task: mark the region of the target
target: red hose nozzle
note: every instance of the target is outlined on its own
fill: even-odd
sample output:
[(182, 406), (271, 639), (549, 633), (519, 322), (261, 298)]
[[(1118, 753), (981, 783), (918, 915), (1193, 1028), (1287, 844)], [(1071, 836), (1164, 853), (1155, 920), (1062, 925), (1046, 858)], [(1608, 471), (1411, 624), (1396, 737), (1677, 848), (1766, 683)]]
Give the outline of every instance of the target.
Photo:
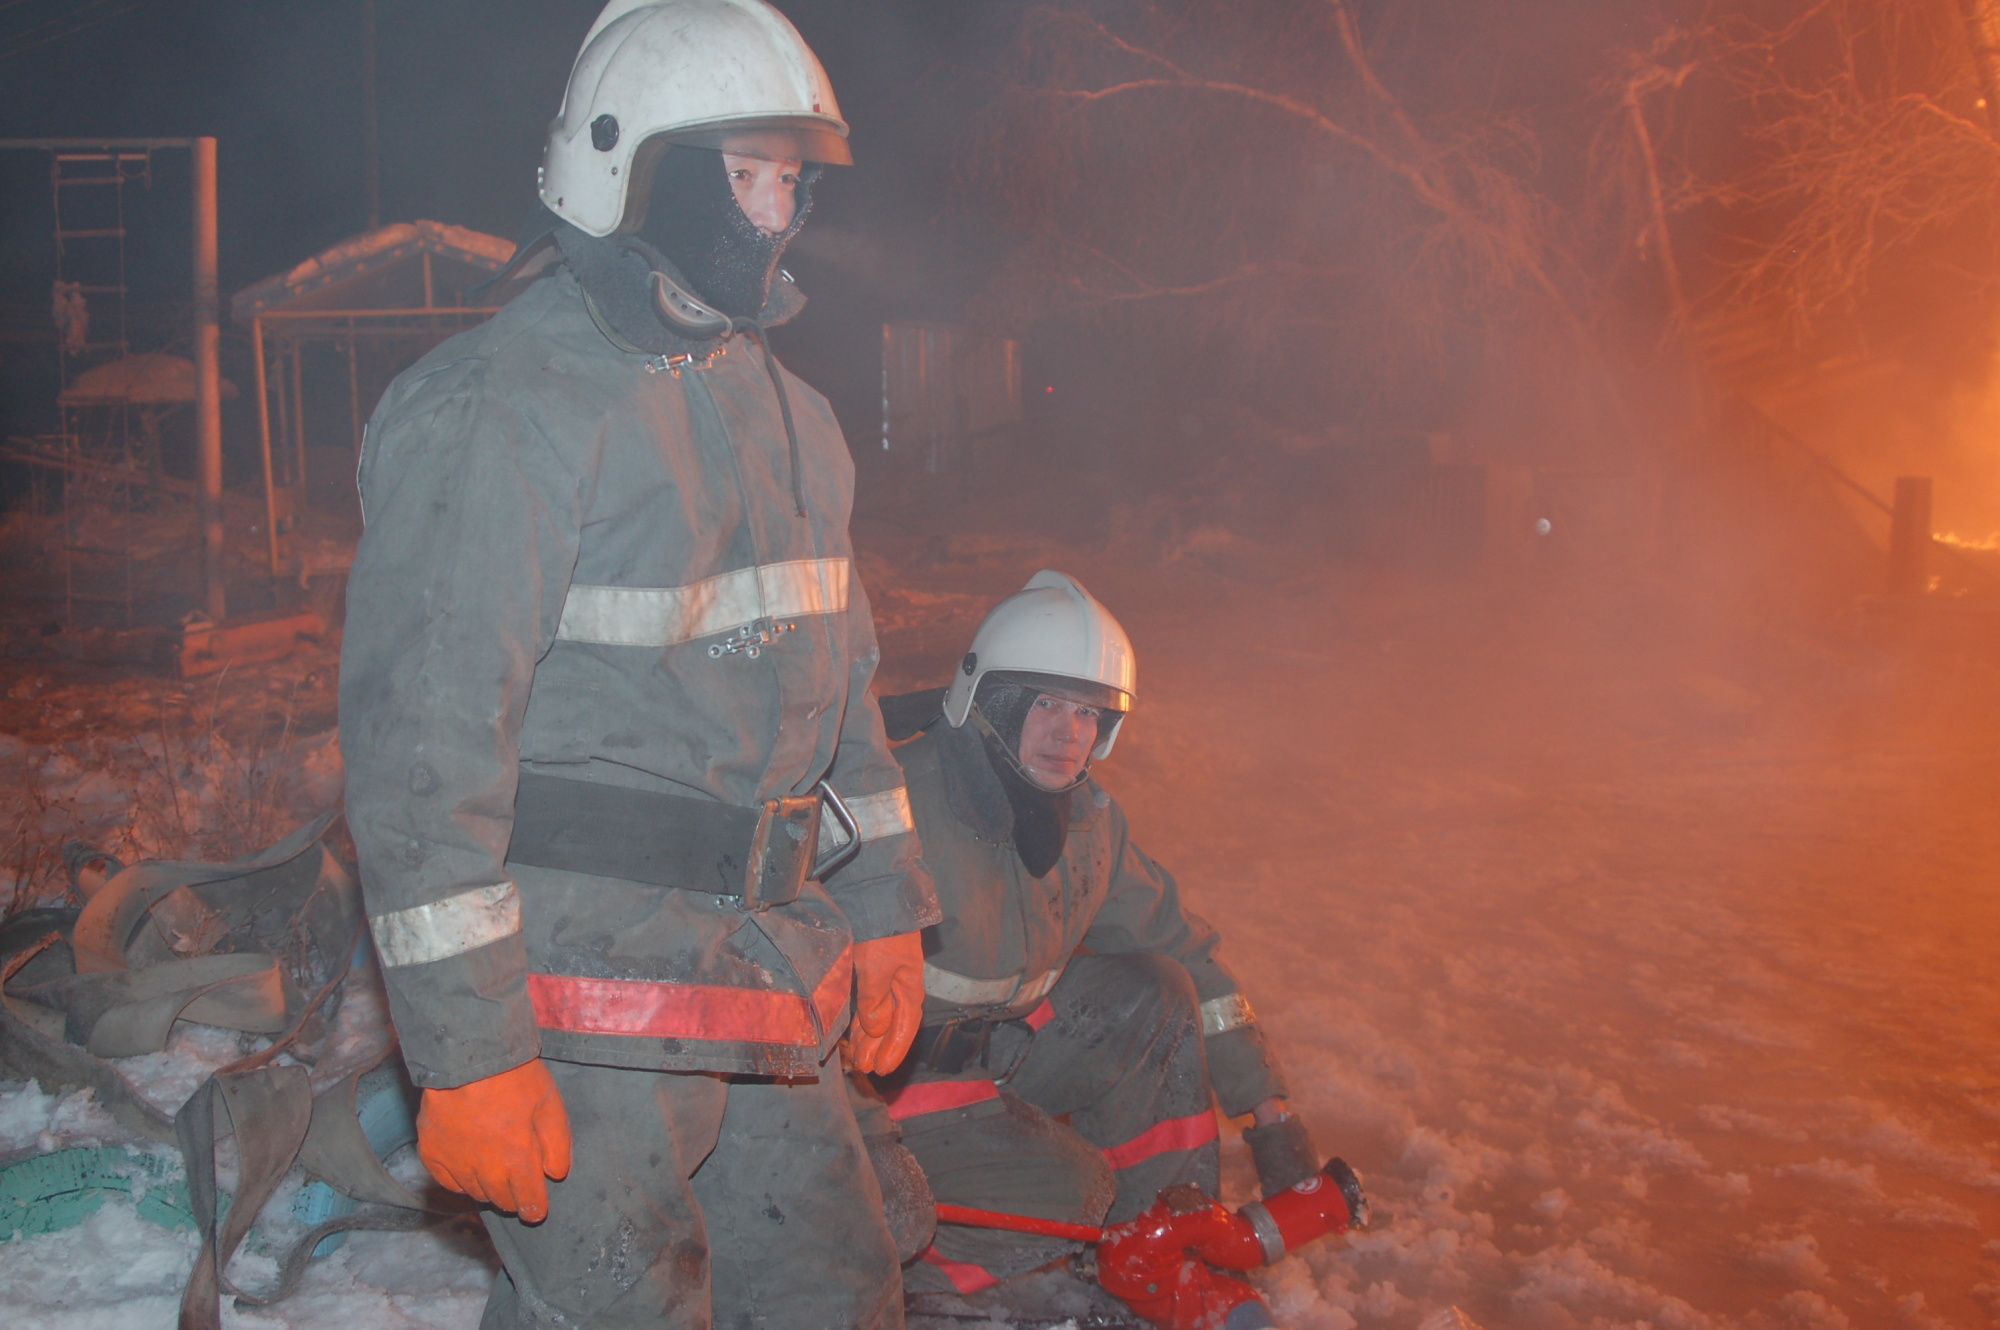
[[(1285, 1254), (1323, 1235), (1367, 1226), (1368, 1206), (1357, 1175), (1344, 1161), (1333, 1157), (1319, 1172), (1270, 1198), (1244, 1205), (1235, 1216), (1238, 1223), (1228, 1248), (1197, 1252), (1208, 1262), (1232, 1269), (1249, 1269), (1278, 1262)], [(1243, 1227), (1247, 1227), (1256, 1244), (1254, 1251), (1243, 1242)]]
[(1233, 1330), (1236, 1326), (1269, 1325), (1258, 1294), (1250, 1285), (1212, 1269), (1247, 1270), (1270, 1264), (1320, 1236), (1366, 1226), (1368, 1205), (1357, 1175), (1344, 1161), (1334, 1157), (1316, 1174), (1276, 1195), (1232, 1213), (1208, 1196), (1198, 1184), (1184, 1184), (1164, 1189), (1153, 1204), (1132, 1221), (1100, 1230), (1084, 1225), (939, 1203), (938, 1220), (1097, 1242), (1096, 1262), (1099, 1282), (1141, 1316), (1166, 1330)]

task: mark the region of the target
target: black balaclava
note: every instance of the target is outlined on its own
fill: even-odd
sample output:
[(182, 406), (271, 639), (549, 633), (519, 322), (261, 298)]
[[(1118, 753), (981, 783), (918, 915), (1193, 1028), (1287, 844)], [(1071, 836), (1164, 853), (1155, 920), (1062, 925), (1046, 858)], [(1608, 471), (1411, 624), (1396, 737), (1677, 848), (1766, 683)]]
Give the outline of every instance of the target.
[(596, 238), (538, 209), (530, 232), (552, 233), (566, 263), (593, 302), (593, 315), (631, 349), (652, 353), (699, 353), (708, 341), (660, 316), (651, 276), (659, 270), (732, 318), (755, 319), (766, 312), (771, 280), (785, 245), (800, 229), (811, 204), (811, 184), (821, 168), (808, 163), (795, 190), (795, 212), (791, 226), (781, 236), (766, 236), (740, 211), (729, 183), (719, 150), (672, 145), (662, 149), (653, 178), (646, 221), (635, 235)]
[(554, 239), (566, 263), (591, 303), (592, 316), (627, 348), (658, 354), (698, 353), (708, 344), (662, 319), (654, 302), (651, 274), (669, 263), (651, 246), (635, 237), (592, 237), (565, 221), (554, 230)]
[(636, 234), (668, 259), (698, 297), (733, 318), (754, 319), (763, 311), (784, 248), (800, 229), (811, 206), (811, 186), (819, 171), (816, 163), (803, 167), (795, 193), (795, 211), (791, 224), (780, 234), (770, 235), (757, 228), (738, 206), (719, 150), (675, 144), (662, 151), (655, 168), (646, 218)]
[(1026, 682), (995, 672), (981, 678), (973, 703), (992, 729), (994, 738), (1007, 752), (1018, 754), (1019, 744), (1027, 713), (1041, 690)]
[(1065, 846), (1069, 819), (1070, 796), (1068, 791), (1048, 791), (1020, 775), (1011, 765), (997, 758), (988, 739), (989, 758), (994, 760), (994, 769), (1013, 811), (1013, 836), (1015, 847), (1030, 875), (1038, 878), (1047, 874), (1061, 858)]

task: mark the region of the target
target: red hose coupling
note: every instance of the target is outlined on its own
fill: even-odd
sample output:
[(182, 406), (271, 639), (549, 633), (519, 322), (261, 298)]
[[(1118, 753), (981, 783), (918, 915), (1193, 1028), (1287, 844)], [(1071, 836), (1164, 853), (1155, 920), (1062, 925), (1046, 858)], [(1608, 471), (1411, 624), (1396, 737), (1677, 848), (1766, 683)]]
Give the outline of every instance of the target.
[(1218, 1273), (1192, 1254), (1193, 1249), (1230, 1243), (1238, 1218), (1216, 1203), (1196, 1183), (1164, 1188), (1152, 1206), (1132, 1221), (1106, 1229), (1096, 1252), (1098, 1281), (1142, 1318), (1168, 1330), (1221, 1330), (1231, 1311), (1242, 1304), (1260, 1301), (1254, 1289), (1240, 1281)]
[(1151, 1207), (1131, 1222), (1106, 1229), (1096, 1252), (1098, 1278), (1103, 1286), (1147, 1320), (1168, 1330), (1221, 1330), (1237, 1307), (1262, 1300), (1253, 1288), (1210, 1267), (1244, 1271), (1277, 1262), (1287, 1253), (1319, 1237), (1366, 1225), (1367, 1204), (1357, 1176), (1343, 1160), (1330, 1159), (1320, 1172), (1271, 1198), (1230, 1213), (1193, 1183), (1164, 1189)]

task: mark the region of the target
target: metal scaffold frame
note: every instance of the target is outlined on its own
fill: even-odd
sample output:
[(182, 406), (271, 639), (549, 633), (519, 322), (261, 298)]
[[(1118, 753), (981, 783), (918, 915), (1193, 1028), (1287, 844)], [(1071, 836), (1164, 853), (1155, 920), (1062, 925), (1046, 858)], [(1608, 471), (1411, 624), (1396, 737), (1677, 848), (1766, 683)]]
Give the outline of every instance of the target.
[[(207, 136), (190, 138), (66, 138), (0, 139), (0, 150), (50, 152), (52, 188), (56, 198), (57, 281), (61, 282), (68, 241), (116, 240), (116, 282), (84, 285), (116, 288), (120, 335), (115, 347), (127, 352), (125, 321), (123, 163), (143, 159), (149, 180), (152, 153), (165, 150), (188, 150), (192, 168), (193, 349), (198, 470), (197, 497), (204, 609), (218, 623), (226, 617), (226, 594), (222, 563), (221, 436), (217, 265), (216, 139)], [(72, 184), (113, 185), (118, 192), (116, 226), (63, 229), (61, 197), (63, 189)], [(64, 164), (108, 163), (114, 168), (110, 175), (63, 176)], [(59, 377), (67, 387), (71, 350), (59, 341)], [(91, 344), (80, 335), (78, 353), (85, 353)]]
[[(388, 379), (431, 347), (497, 312), (498, 306), (477, 299), (513, 255), (514, 245), (501, 238), (432, 220), (414, 219), (360, 232), (232, 294), (231, 318), (249, 333), (266, 517), (267, 556), (272, 578), (309, 577), (310, 540), (295, 559), (284, 543), (309, 506), (308, 470), (326, 482), (333, 449), (350, 450), (344, 474), (353, 477), (368, 414)], [(322, 485), (322, 497), (338, 502), (332, 489)], [(346, 429), (329, 429), (342, 414)], [(309, 466), (308, 453), (324, 454)]]
[[(75, 363), (112, 351), (119, 360), (130, 354), (127, 313), (125, 186), (130, 183), (151, 187), (152, 150), (105, 149), (93, 151), (52, 151), (50, 173), (56, 267), (52, 313), (57, 324), (62, 454), (72, 468), (62, 483), (64, 620), (73, 624), (78, 599), (120, 603), (128, 627), (133, 617), (133, 574), (130, 548), (86, 545), (73, 500), (74, 486), (83, 477), (76, 464), (99, 459), (87, 457), (86, 424), (104, 408), (75, 405), (67, 400)], [(78, 556), (109, 556), (119, 561), (120, 595), (92, 595), (78, 591), (75, 564)], [(109, 421), (124, 471), (133, 467), (129, 407), (114, 408)], [(90, 341), (92, 297), (108, 297), (115, 314), (115, 337)], [(108, 209), (99, 202), (108, 188)]]
[[(252, 318), (253, 380), (259, 385), (258, 418), (270, 573), (274, 579), (284, 574), (278, 535), (287, 515), (279, 501), (280, 492), (303, 485), (306, 464), (301, 353), (305, 345), (317, 342), (345, 352), (352, 444), (358, 464), (364, 420), (356, 366), (357, 342), (387, 341), (406, 337), (428, 342), (494, 315), (498, 306), (437, 306), (429, 278), (431, 255), (425, 253), (425, 305), (419, 308), (266, 310)], [(277, 423), (272, 421), (272, 396), (277, 398)]]

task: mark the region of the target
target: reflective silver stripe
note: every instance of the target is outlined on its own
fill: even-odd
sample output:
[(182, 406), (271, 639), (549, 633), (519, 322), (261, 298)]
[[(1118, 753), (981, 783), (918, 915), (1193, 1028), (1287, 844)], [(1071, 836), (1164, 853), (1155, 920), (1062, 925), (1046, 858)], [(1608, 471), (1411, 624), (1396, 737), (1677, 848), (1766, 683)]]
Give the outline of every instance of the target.
[[(881, 840), (915, 831), (914, 820), (906, 788), (899, 787), (873, 795), (846, 799), (845, 804), (864, 841)], [(818, 843), (821, 854), (848, 844), (846, 832), (831, 816), (822, 816)]]
[(571, 585), (556, 636), (560, 640), (607, 645), (666, 647), (746, 626), (759, 619), (840, 613), (848, 607), (850, 563), (846, 558), (793, 560), (735, 570), (680, 587), (659, 588)]
[(963, 1007), (1014, 1005), (1040, 1000), (1050, 990), (1061, 976), (1061, 970), (1052, 970), (1026, 983), (1021, 975), (992, 980), (979, 980), (943, 969), (927, 961), (924, 968), (926, 994)]
[(1266, 1265), (1275, 1265), (1287, 1255), (1284, 1238), (1274, 1218), (1261, 1202), (1251, 1202), (1239, 1208), (1238, 1215), (1249, 1222), (1263, 1250)]
[(508, 882), (460, 893), (429, 904), (403, 909), (372, 917), (369, 923), (382, 964), (388, 969), (450, 958), (517, 934), (522, 929), (519, 897), (515, 884)]
[(864, 841), (880, 840), (914, 831), (914, 820), (906, 787), (900, 787), (847, 801), (847, 806)]
[(1012, 997), (1019, 984), (1019, 976), (1012, 976), (994, 980), (978, 980), (937, 967), (927, 961), (923, 969), (926, 994), (957, 1005), (971, 1007), (1003, 1004)]
[(1256, 1022), (1255, 1014), (1247, 1000), (1239, 991), (1203, 1001), (1199, 1008), (1204, 1036), (1213, 1036)]
[(1012, 999), (1013, 1004), (1018, 1005), (1038, 1001), (1050, 991), (1061, 976), (1061, 970), (1053, 970), (1024, 986)]

